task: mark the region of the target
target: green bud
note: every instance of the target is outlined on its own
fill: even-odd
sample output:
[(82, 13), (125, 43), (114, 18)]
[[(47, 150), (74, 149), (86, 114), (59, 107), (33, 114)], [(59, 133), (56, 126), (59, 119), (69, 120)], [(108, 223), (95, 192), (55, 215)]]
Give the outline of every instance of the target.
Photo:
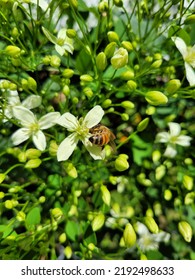
[(22, 87), (24, 90), (28, 90), (29, 89), (28, 85), (29, 87), (27, 79), (24, 79), (24, 77), (21, 81)]
[(82, 89), (84, 90), (83, 91), (84, 95), (88, 97), (89, 99), (92, 98), (94, 93), (93, 92), (91, 88), (90, 87), (86, 87)]
[(104, 71), (107, 65), (107, 60), (106, 56), (104, 52), (100, 52), (97, 56), (96, 58), (96, 62), (98, 70), (103, 71)]
[(20, 222), (25, 221), (26, 214), (22, 211), (19, 211), (16, 216), (16, 219)]
[(121, 101), (121, 106), (126, 109), (133, 109), (135, 106), (133, 102), (129, 101), (123, 101), (122, 103)]
[(100, 188), (100, 189), (102, 193), (102, 199), (105, 204), (109, 206), (110, 204), (110, 202), (111, 198), (110, 193), (106, 186), (104, 185), (103, 184)]
[(65, 78), (70, 79), (74, 74), (74, 70), (70, 69), (66, 68), (68, 69), (64, 69), (63, 73), (62, 71), (62, 76)]
[(97, 231), (98, 230), (103, 226), (105, 221), (105, 217), (103, 213), (98, 213), (100, 214), (97, 214), (91, 223), (91, 224), (93, 231)]
[(157, 234), (159, 231), (158, 225), (156, 224), (155, 220), (151, 217), (148, 216), (144, 218), (144, 222), (147, 227), (152, 233)]
[(14, 204), (12, 200), (7, 200), (4, 202), (5, 208), (9, 209), (13, 209), (14, 208)]
[(51, 57), (52, 56), (48, 55), (46, 56), (42, 59), (42, 63), (45, 65), (49, 65), (51, 60)]
[(35, 159), (39, 157), (40, 157), (41, 153), (41, 151), (33, 148), (29, 148), (31, 149), (26, 150), (25, 154), (26, 156), (26, 158), (31, 159)]
[(0, 194), (0, 199), (3, 199), (5, 197), (5, 193), (1, 191)]
[(65, 170), (69, 176), (73, 178), (77, 178), (78, 176), (77, 171), (73, 164), (70, 162), (65, 162), (64, 165)]
[(128, 121), (129, 119), (129, 115), (127, 113), (123, 113), (122, 112), (121, 117), (123, 121)]
[(39, 167), (42, 162), (41, 159), (37, 158), (35, 159), (31, 159), (25, 164), (25, 168), (33, 168), (31, 169)]
[(160, 181), (164, 176), (166, 173), (166, 167), (163, 165), (161, 165), (157, 167), (155, 171), (155, 176), (156, 180)]
[(75, 30), (73, 29), (67, 29), (66, 32), (67, 37), (71, 38), (71, 39), (75, 38), (77, 34)]
[(193, 164), (193, 160), (190, 158), (185, 158), (184, 161), (185, 164), (188, 165), (192, 165)]
[(175, 79), (171, 80), (167, 83), (166, 88), (167, 93), (170, 95), (174, 94), (181, 86), (181, 83), (179, 79)]
[(195, 23), (195, 14), (193, 14), (189, 16), (185, 19), (184, 24), (191, 24)]
[(133, 91), (137, 88), (137, 83), (135, 82), (136, 81), (131, 80), (127, 81), (128, 90), (129, 88), (132, 92)]
[(68, 85), (64, 85), (62, 91), (63, 92), (65, 96), (69, 96), (70, 92), (70, 89)]
[(147, 256), (145, 254), (141, 254), (140, 256), (140, 260), (148, 260)]
[(152, 69), (153, 68), (155, 68), (155, 69), (160, 67), (162, 63), (162, 59), (160, 59), (155, 61), (151, 64)]
[(124, 230), (123, 235), (124, 242), (126, 247), (133, 247), (131, 246), (135, 245), (137, 237), (136, 236), (135, 230), (134, 230), (133, 226), (129, 223), (127, 223)]
[(133, 70), (132, 69), (128, 69), (130, 70), (125, 71), (120, 75), (121, 79), (129, 81), (127, 80), (129, 80), (133, 79), (135, 75)]
[(137, 175), (137, 181), (141, 184), (147, 187), (151, 187), (152, 185), (152, 181), (146, 178), (144, 177), (146, 177), (145, 173), (139, 173), (141, 174)]
[(28, 85), (29, 89), (33, 89), (31, 90), (36, 91), (37, 87), (37, 83), (36, 82), (32, 77), (28, 77), (27, 82), (28, 80)]
[(66, 241), (66, 233), (62, 233), (59, 237), (59, 239), (58, 239), (61, 244), (65, 243)]
[(6, 177), (6, 174), (4, 173), (0, 173), (0, 183), (2, 183)]
[(158, 91), (150, 91), (146, 93), (145, 98), (148, 103), (155, 106), (166, 104), (168, 101), (168, 99), (162, 92)]
[(105, 49), (104, 52), (107, 58), (109, 58), (113, 56), (116, 48), (116, 44), (117, 46), (116, 42), (112, 42), (108, 44)]
[(80, 80), (85, 82), (89, 82), (93, 81), (93, 77), (87, 74), (82, 75), (80, 76)]
[(148, 115), (152, 115), (156, 112), (156, 108), (153, 106), (149, 106), (146, 110), (146, 114)]
[(193, 189), (193, 178), (187, 175), (184, 175), (183, 178), (183, 184), (186, 189), (189, 190), (189, 191)]
[(178, 229), (180, 233), (183, 237), (186, 242), (191, 242), (192, 236), (192, 228), (189, 223), (185, 221), (182, 221), (178, 223)]
[(103, 0), (104, 1), (101, 1), (98, 5), (98, 9), (100, 13), (106, 12), (107, 11), (109, 7), (108, 6), (108, 2)]
[(154, 56), (154, 60), (158, 60), (162, 59), (162, 54), (160, 53), (155, 53)]
[(153, 61), (153, 57), (149, 56), (147, 56), (146, 58), (145, 56), (145, 61), (149, 63), (151, 63)]
[(120, 171), (121, 172), (127, 170), (129, 168), (129, 164), (126, 157), (122, 154), (120, 155), (119, 155), (115, 161), (115, 166), (116, 170)]
[(172, 192), (168, 189), (167, 188), (164, 192), (164, 198), (166, 201), (170, 201), (172, 198)]
[(77, 97), (73, 97), (72, 100), (73, 105), (74, 104), (78, 104), (79, 103), (79, 99)]
[(124, 67), (128, 62), (128, 54), (127, 50), (123, 48), (119, 48), (119, 49), (115, 51), (114, 55), (111, 59), (111, 63), (113, 67), (113, 68), (118, 69)]
[(122, 7), (123, 5), (123, 0), (113, 0), (114, 5), (116, 5), (118, 7)]
[(154, 150), (152, 154), (152, 159), (154, 163), (158, 162), (160, 160), (161, 156), (161, 154), (159, 150)]
[(186, 194), (184, 199), (184, 203), (185, 205), (189, 205), (194, 203), (195, 193), (195, 192), (190, 192)]
[(44, 196), (40, 196), (39, 198), (39, 202), (42, 203), (44, 203), (46, 201), (46, 197)]
[(11, 32), (12, 37), (17, 38), (19, 34), (19, 32), (17, 28), (15, 27), (14, 27)]
[(14, 57), (18, 57), (21, 53), (21, 49), (19, 47), (11, 45), (10, 45), (6, 47), (5, 50), (5, 51), (9, 56)]
[(49, 150), (49, 154), (52, 156), (56, 156), (58, 148), (58, 146), (56, 142), (57, 141), (52, 140), (51, 142), (50, 140)]
[(107, 99), (103, 101), (105, 102), (102, 103), (102, 107), (105, 108), (107, 108), (111, 106), (112, 102), (112, 100), (111, 99)]
[(70, 246), (66, 246), (64, 250), (64, 254), (67, 259), (70, 259), (72, 256), (72, 250)]
[(63, 214), (62, 210), (61, 209), (56, 207), (57, 208), (53, 208), (51, 211), (51, 214), (54, 219), (57, 220), (61, 218), (62, 218)]
[(116, 44), (119, 40), (118, 34), (117, 33), (113, 31), (110, 31), (107, 33), (109, 42), (116, 42)]
[(133, 50), (133, 46), (131, 42), (127, 41), (122, 41), (121, 46), (122, 44), (122, 48), (123, 47), (129, 52)]
[(139, 123), (137, 127), (137, 131), (140, 132), (146, 129), (148, 125), (149, 121), (149, 118), (146, 118), (144, 119)]
[(59, 68), (61, 63), (61, 59), (56, 55), (52, 55), (51, 57), (50, 64), (52, 67)]

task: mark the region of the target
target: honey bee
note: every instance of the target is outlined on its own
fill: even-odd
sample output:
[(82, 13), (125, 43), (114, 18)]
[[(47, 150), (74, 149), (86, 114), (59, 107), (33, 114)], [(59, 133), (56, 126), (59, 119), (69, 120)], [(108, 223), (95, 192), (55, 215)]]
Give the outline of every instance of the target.
[(102, 147), (108, 144), (114, 149), (115, 149), (114, 139), (116, 138), (114, 134), (112, 133), (110, 129), (105, 126), (101, 124), (98, 124), (93, 127), (89, 129), (89, 131), (92, 135), (91, 137), (90, 135), (89, 141), (93, 144)]

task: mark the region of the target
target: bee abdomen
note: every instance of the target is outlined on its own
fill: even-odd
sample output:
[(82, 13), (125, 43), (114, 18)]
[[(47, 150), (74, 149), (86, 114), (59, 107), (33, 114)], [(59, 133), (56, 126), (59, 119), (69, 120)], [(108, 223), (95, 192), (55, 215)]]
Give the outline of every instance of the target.
[(89, 140), (89, 141), (95, 145), (102, 146), (106, 145), (109, 141), (109, 139), (107, 139), (106, 135), (94, 135), (90, 137)]

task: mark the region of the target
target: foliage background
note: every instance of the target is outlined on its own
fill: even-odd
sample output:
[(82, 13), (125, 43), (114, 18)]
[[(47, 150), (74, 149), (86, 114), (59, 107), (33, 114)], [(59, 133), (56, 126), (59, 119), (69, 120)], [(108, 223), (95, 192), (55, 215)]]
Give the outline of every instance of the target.
[[(195, 42), (195, 20), (185, 20), (194, 13), (194, 1), (95, 1), (70, 0), (66, 1), (49, 1), (45, 10), (37, 4), (10, 0), (0, 2), (0, 51), (0, 79), (10, 81), (9, 87), (16, 88), (22, 101), (31, 94), (42, 96), (42, 105), (32, 110), (38, 117), (52, 111), (69, 112), (79, 117), (83, 116), (97, 104), (102, 106), (105, 112), (102, 123), (111, 129), (116, 136), (117, 152), (111, 152), (108, 147), (106, 160), (93, 160), (85, 149), (80, 143), (67, 162), (58, 162), (56, 158), (56, 148), (69, 132), (57, 125), (47, 131), (47, 149), (34, 158), (40, 158), (40, 166), (31, 166), (33, 157), (28, 157), (26, 152), (35, 148), (30, 140), (14, 148), (10, 138), (19, 125), (15, 119), (4, 122), (4, 111), (7, 105), (6, 94), (13, 88), (1, 89), (1, 100), (0, 171), (3, 179), (0, 188), (0, 255), (2, 259), (138, 259), (194, 259), (194, 222), (195, 214), (194, 195), (194, 185), (189, 187), (185, 185), (184, 174), (193, 180), (195, 174), (194, 161), (194, 139), (189, 147), (177, 147), (178, 154), (173, 158), (167, 158), (163, 156), (166, 144), (155, 143), (157, 132), (168, 130), (167, 125), (171, 120), (180, 124), (185, 134), (193, 137), (195, 133), (195, 118), (194, 87), (190, 87), (185, 77), (184, 61), (170, 37), (175, 36), (183, 38), (187, 44), (192, 46)], [(136, 231), (136, 221), (143, 222), (145, 216), (152, 216), (160, 229), (170, 234), (169, 242), (159, 242), (159, 249), (149, 249), (140, 246), (138, 233), (137, 240), (130, 247), (122, 240), (126, 224), (131, 223)], [(104, 52), (110, 42), (115, 42), (117, 47), (124, 47), (123, 41), (128, 41), (128, 64), (119, 69), (114, 69), (110, 60), (113, 54), (107, 52), (107, 65), (102, 71), (98, 66), (96, 58), (100, 52)], [(55, 37), (61, 27), (68, 29), (74, 41), (74, 52), (60, 56), (43, 32), (41, 27), (45, 27)], [(169, 98), (166, 104), (155, 106), (148, 103), (144, 96), (150, 91), (160, 91)], [(192, 242), (186, 242), (178, 229), (178, 223), (183, 220), (187, 221), (192, 227)], [(120, 154), (127, 154), (129, 167), (119, 172), (115, 161)], [(179, 78), (181, 86), (173, 95), (166, 91), (168, 81)], [(8, 53), (5, 48), (10, 45), (17, 46), (22, 51), (18, 57)], [(138, 132), (138, 124), (146, 118), (149, 124)], [(73, 69), (73, 75), (69, 78), (65, 69)], [(131, 101), (135, 106), (124, 106), (123, 101)], [(114, 31), (118, 36), (117, 41), (113, 35), (108, 36), (109, 31)], [(124, 76), (127, 71), (129, 76)]]

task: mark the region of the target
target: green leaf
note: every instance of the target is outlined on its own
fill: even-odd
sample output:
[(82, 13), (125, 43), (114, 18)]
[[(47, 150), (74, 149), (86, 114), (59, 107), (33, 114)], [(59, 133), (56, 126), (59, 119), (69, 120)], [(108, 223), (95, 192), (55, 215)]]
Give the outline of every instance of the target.
[(40, 210), (38, 207), (34, 207), (36, 208), (31, 209), (27, 215), (26, 218), (25, 222), (26, 226), (27, 229), (30, 230), (34, 229), (35, 226), (40, 223), (41, 219)]
[(152, 143), (146, 142), (139, 137), (138, 135), (134, 135), (132, 139), (133, 143), (132, 145), (132, 149), (134, 161), (135, 162), (139, 165), (141, 166), (143, 163), (143, 159), (151, 155), (152, 151)]
[(42, 30), (45, 36), (46, 36), (48, 40), (55, 44), (57, 44), (57, 39), (54, 35), (49, 32), (49, 30), (48, 30), (42, 26)]
[(65, 227), (65, 231), (67, 235), (72, 241), (76, 241), (76, 237), (78, 236), (79, 232), (79, 226), (77, 222), (72, 221), (68, 221)]

